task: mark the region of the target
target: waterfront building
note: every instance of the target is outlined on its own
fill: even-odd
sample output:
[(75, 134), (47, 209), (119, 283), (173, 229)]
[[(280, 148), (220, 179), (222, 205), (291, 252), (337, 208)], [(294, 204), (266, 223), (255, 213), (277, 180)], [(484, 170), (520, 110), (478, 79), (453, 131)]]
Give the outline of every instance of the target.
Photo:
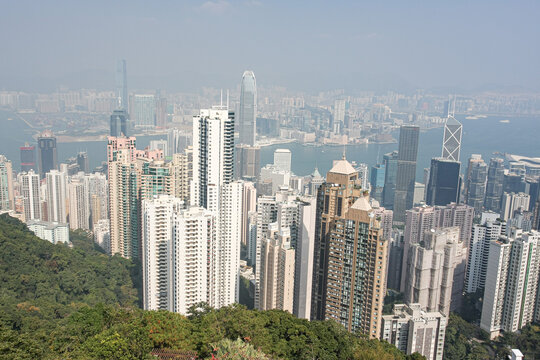
[(40, 177), (44, 178), (46, 173), (58, 169), (57, 150), (57, 142), (56, 138), (50, 130), (46, 130), (38, 136), (38, 156)]
[(239, 109), (239, 139), (238, 143), (250, 146), (254, 146), (256, 141), (256, 128), (257, 106), (257, 95), (256, 80), (253, 71), (244, 71), (242, 78)]
[(126, 110), (114, 110), (110, 118), (110, 136), (116, 136), (114, 137), (124, 136), (128, 136), (128, 115)]

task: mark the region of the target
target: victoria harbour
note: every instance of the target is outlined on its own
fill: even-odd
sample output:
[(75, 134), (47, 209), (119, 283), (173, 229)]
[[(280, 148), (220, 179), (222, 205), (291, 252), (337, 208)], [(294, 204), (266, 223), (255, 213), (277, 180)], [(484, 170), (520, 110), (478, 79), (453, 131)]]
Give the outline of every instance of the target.
[[(540, 156), (540, 147), (537, 141), (540, 136), (540, 117), (527, 117), (491, 116), (469, 119), (464, 116), (456, 116), (463, 124), (463, 136), (461, 156), (462, 163), (473, 154), (480, 154), (485, 159), (497, 156), (492, 150), (496, 148), (499, 154), (507, 153), (532, 157)], [(398, 143), (382, 144), (370, 144), (341, 146), (329, 145), (313, 146), (294, 142), (282, 144), (266, 146), (261, 149), (261, 166), (272, 163), (274, 150), (278, 148), (290, 149), (292, 153), (292, 171), (299, 176), (310, 175), (316, 167), (322, 175), (332, 167), (333, 161), (342, 157), (344, 152), (348, 160), (358, 163), (365, 163), (371, 166), (381, 162), (383, 155), (398, 149)], [(5, 154), (14, 161), (15, 166), (18, 166), (18, 147), (23, 146), (25, 142), (35, 143), (34, 137), (39, 131), (32, 128), (9, 112), (0, 112), (0, 124), (2, 131), (0, 135), (0, 152)], [(74, 156), (81, 151), (87, 151), (91, 170), (106, 160), (106, 141), (97, 141), (63, 142), (58, 144), (58, 157), (61, 162)], [(418, 154), (417, 181), (422, 181), (423, 168), (429, 168), (431, 158), (441, 155), (442, 127), (421, 131)], [(137, 136), (137, 145), (140, 149), (148, 146), (151, 140), (166, 139), (166, 135)], [(397, 130), (392, 136), (398, 137)], [(502, 143), (497, 139), (506, 139)]]

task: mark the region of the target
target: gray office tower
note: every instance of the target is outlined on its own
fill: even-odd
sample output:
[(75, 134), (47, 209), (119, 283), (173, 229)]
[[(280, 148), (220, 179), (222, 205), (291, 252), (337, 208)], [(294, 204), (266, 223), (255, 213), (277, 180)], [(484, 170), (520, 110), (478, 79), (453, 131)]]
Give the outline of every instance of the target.
[(127, 77), (126, 60), (118, 60), (116, 68), (116, 89), (117, 105), (117, 109), (122, 110), (128, 111), (128, 98), (127, 81)]
[(236, 145), (236, 161), (235, 170), (237, 179), (242, 179), (251, 181), (256, 182), (259, 177), (261, 169), (260, 162), (260, 147), (256, 146), (251, 146), (243, 144)]
[(253, 146), (255, 145), (256, 131), (257, 101), (256, 79), (254, 73), (251, 71), (245, 71), (242, 78), (239, 113), (238, 119), (239, 129), (239, 139), (238, 143)]
[(78, 167), (79, 167), (79, 171), (82, 171), (86, 173), (89, 173), (89, 164), (87, 152), (79, 152), (76, 159)]
[(465, 178), (465, 203), (475, 209), (475, 213), (477, 216), (481, 215), (483, 208), (486, 190), (487, 170), (487, 165), (481, 157), (481, 155), (476, 154), (472, 154), (468, 166), (467, 172)]
[(442, 158), (433, 158), (431, 164), (429, 182), (426, 195), (426, 204), (431, 206), (438, 205), (444, 206), (454, 202), (458, 203), (460, 184), (460, 162)]
[(40, 176), (42, 178), (44, 178), (46, 173), (50, 171), (58, 168), (57, 157), (57, 143), (56, 138), (50, 130), (47, 130), (38, 136), (38, 156)]
[(120, 137), (121, 136), (128, 136), (128, 116), (126, 110), (114, 110), (110, 118), (110, 136)]
[(485, 209), (493, 211), (499, 213), (501, 205), (501, 198), (503, 193), (504, 177), (504, 160), (500, 158), (492, 158), (489, 165), (487, 178), (486, 193), (484, 205)]
[(385, 170), (385, 175), (383, 192), (382, 197), (382, 205), (387, 209), (393, 210), (395, 192), (397, 171), (398, 153), (397, 151), (393, 151), (393, 152), (385, 154), (383, 158)]
[(419, 131), (419, 126), (401, 126), (400, 132), (397, 168), (396, 183), (393, 208), (394, 214), (394, 223), (404, 223), (406, 215), (406, 210), (413, 208), (413, 201), (415, 184), (417, 155), (418, 151)]

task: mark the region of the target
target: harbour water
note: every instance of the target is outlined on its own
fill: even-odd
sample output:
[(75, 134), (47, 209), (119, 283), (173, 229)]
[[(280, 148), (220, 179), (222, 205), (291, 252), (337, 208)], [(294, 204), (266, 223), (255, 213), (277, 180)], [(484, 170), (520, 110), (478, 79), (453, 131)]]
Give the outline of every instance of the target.
[[(463, 133), (461, 159), (463, 164), (462, 173), (465, 169), (467, 160), (472, 153), (481, 154), (484, 159), (492, 158), (494, 152), (518, 154), (531, 157), (540, 156), (540, 117), (516, 117), (490, 116), (483, 118), (469, 119), (461, 116), (457, 118), (463, 123)], [(316, 166), (323, 175), (331, 168), (333, 160), (339, 159), (343, 156), (344, 146), (308, 146), (296, 143), (289, 143), (262, 147), (261, 152), (261, 166), (273, 162), (273, 153), (276, 148), (286, 148), (292, 150), (292, 171), (298, 175), (309, 175)], [(0, 111), (0, 154), (6, 155), (13, 163), (14, 169), (18, 170), (20, 166), (19, 148), (26, 142), (35, 143), (32, 137), (37, 132), (8, 111)], [(58, 143), (58, 161), (63, 161), (81, 151), (87, 151), (89, 158), (89, 166), (93, 169), (106, 159), (106, 141), (85, 141), (87, 142)], [(424, 168), (429, 167), (431, 158), (441, 155), (442, 139), (442, 127), (421, 132), (418, 155), (417, 180), (421, 181)], [(398, 143), (392, 144), (379, 144), (353, 145), (345, 147), (347, 159), (359, 163), (363, 162), (371, 166), (381, 161), (384, 154), (398, 149)], [(143, 136), (137, 138), (137, 148), (145, 148), (152, 139), (160, 139), (166, 136)], [(398, 138), (397, 131), (393, 137)]]

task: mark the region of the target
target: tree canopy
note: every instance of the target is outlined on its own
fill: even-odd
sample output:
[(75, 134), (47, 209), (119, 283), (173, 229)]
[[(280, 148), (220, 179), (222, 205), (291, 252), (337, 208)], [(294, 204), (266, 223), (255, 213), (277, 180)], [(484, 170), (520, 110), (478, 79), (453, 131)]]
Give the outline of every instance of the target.
[(309, 321), (297, 318), (287, 312), (275, 310), (266, 311), (248, 310), (245, 306), (236, 304), (218, 309), (212, 309), (202, 303), (192, 308), (189, 316), (162, 311), (144, 311), (138, 308), (140, 288), (139, 266), (132, 261), (116, 256), (110, 257), (96, 249), (89, 234), (82, 231), (72, 232), (73, 248), (60, 244), (54, 245), (35, 236), (21, 222), (3, 214), (0, 219), (0, 359), (148, 359), (153, 349), (179, 350), (197, 354), (199, 358), (235, 358), (231, 351), (238, 351), (255, 359), (411, 359), (420, 359), (417, 355), (407, 356), (388, 343), (348, 333), (343, 327), (334, 322)]

